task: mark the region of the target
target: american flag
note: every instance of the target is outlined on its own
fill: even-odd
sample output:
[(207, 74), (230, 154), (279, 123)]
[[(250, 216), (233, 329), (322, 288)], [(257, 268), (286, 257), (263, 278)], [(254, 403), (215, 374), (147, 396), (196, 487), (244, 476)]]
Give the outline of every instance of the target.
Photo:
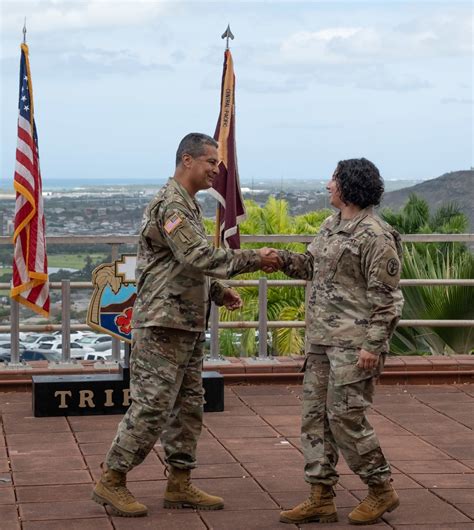
[(11, 297), (27, 307), (44, 316), (48, 317), (50, 304), (45, 233), (45, 225), (43, 205), (41, 177), (39, 163), (38, 141), (33, 110), (33, 96), (27, 44), (21, 44), (21, 53), (19, 95), (18, 135), (16, 154), (16, 162), (14, 178), (14, 185), (16, 192), (16, 198), (13, 243), (14, 244), (13, 273)]
[(227, 49), (224, 56), (224, 64), (221, 89), (221, 109), (214, 137), (219, 143), (218, 151), (219, 157), (219, 174), (213, 183), (213, 187), (208, 190), (210, 194), (216, 198), (219, 204), (219, 215), (218, 215), (220, 239), (225, 247), (236, 249), (240, 247), (240, 241), (238, 224), (246, 218), (243, 199), (241, 194), (237, 162), (235, 135), (235, 77), (231, 52)]

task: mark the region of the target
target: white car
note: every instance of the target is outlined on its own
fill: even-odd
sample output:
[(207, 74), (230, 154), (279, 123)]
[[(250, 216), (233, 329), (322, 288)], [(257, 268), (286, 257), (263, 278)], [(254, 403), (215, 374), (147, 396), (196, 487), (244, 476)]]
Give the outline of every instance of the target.
[[(70, 334), (70, 338), (71, 342), (76, 342), (86, 336), (95, 336), (95, 335), (93, 331), (78, 331), (80, 330), (72, 331), (71, 329)], [(52, 333), (54, 336), (55, 334), (55, 340), (61, 340), (62, 333), (63, 332), (59, 330)]]
[(41, 343), (51, 341), (57, 341), (57, 336), (53, 334), (29, 334), (21, 341), (28, 349), (34, 349), (38, 348)]
[[(83, 359), (85, 355), (91, 353), (95, 353), (95, 350), (89, 347), (83, 346), (75, 342), (70, 342), (70, 352), (71, 358)], [(62, 341), (55, 341), (53, 342), (43, 342), (38, 345), (35, 349), (39, 351), (55, 351), (61, 353), (62, 351)]]
[(112, 347), (112, 337), (107, 335), (87, 335), (80, 339), (75, 342), (85, 347), (89, 347), (98, 352), (111, 349)]
[(100, 352), (88, 353), (84, 356), (84, 360), (98, 361), (102, 361), (110, 360), (112, 359), (111, 355), (112, 354), (105, 351), (104, 352)]

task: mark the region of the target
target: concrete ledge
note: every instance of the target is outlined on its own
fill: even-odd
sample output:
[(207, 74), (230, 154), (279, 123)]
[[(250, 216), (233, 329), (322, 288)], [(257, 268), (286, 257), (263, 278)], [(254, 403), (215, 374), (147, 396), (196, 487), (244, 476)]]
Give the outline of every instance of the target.
[[(403, 356), (389, 357), (386, 362), (385, 369), (380, 379), (380, 383), (397, 385), (412, 384), (446, 384), (469, 383), (474, 382), (474, 355), (457, 355), (453, 356)], [(304, 356), (277, 357), (267, 364), (255, 362), (247, 358), (227, 358), (225, 362), (221, 364), (215, 361), (211, 363), (204, 363), (204, 369), (221, 372), (227, 384), (249, 382), (256, 383), (260, 382), (293, 383), (301, 381), (303, 376), (301, 371), (304, 363)], [(30, 368), (21, 370), (0, 370), (0, 392), (16, 390), (22, 391), (30, 389), (32, 375), (51, 375), (52, 371), (46, 361), (29, 362)], [(119, 371), (115, 368), (96, 369), (93, 361), (82, 361), (77, 369), (55, 369), (53, 374), (58, 375), (82, 374), (80, 375), (115, 373)]]

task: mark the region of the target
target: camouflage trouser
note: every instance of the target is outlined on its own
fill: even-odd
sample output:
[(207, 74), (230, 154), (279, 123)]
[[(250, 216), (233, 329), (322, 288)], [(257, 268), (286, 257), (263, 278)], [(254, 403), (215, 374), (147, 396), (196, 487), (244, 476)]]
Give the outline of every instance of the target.
[(368, 371), (357, 368), (358, 350), (348, 349), (329, 347), (322, 354), (311, 354), (307, 356), (303, 387), (303, 403), (301, 437), (305, 463), (305, 478), (307, 482), (335, 485), (339, 477), (336, 468), (339, 449), (351, 470), (359, 476), (364, 483), (378, 484), (387, 480), (391, 475), (390, 467), (384, 456), (374, 430), (367, 420), (366, 411), (372, 402), (374, 390), (374, 377), (378, 375), (383, 367), (383, 356), (381, 356), (379, 366), (372, 371)]
[(130, 383), (131, 405), (118, 427), (118, 431), (106, 458), (106, 466), (125, 473), (142, 462), (160, 437), (164, 449), (167, 462), (177, 468), (188, 469), (196, 466), (196, 447), (202, 426), (203, 404), (202, 368), (204, 337), (203, 333), (156, 327), (133, 329), (132, 350), (130, 365), (131, 376)]

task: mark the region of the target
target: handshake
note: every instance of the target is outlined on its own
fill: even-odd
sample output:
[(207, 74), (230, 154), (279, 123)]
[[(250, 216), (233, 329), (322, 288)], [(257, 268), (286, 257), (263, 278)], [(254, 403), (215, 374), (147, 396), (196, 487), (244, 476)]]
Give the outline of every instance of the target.
[(271, 248), (264, 247), (257, 251), (261, 260), (260, 267), (261, 270), (267, 273), (271, 273), (281, 269), (283, 265), (283, 261), (278, 250)]

